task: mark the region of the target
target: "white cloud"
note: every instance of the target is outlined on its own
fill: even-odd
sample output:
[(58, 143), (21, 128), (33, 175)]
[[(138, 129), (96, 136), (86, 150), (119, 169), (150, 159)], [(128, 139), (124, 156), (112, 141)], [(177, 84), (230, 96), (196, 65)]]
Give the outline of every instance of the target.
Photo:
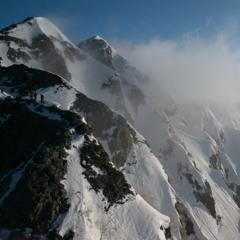
[(148, 44), (144, 44), (134, 45), (130, 43), (119, 44), (115, 43), (114, 46), (119, 53), (128, 59), (131, 65), (135, 66), (141, 71), (151, 78), (155, 83), (159, 84), (165, 89), (174, 97), (181, 100), (204, 101), (207, 99), (219, 102), (223, 104), (234, 105), (240, 102), (240, 48), (231, 46), (230, 35), (223, 31), (210, 40), (206, 40), (198, 36), (186, 35), (180, 41), (163, 41), (159, 39), (154, 39)]

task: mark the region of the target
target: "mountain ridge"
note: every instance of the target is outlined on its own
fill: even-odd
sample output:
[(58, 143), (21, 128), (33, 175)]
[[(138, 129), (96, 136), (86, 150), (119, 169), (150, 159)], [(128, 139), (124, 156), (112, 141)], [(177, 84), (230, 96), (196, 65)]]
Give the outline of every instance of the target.
[[(13, 66), (9, 67), (9, 71), (4, 67), (0, 70), (5, 74), (1, 75), (4, 80), (1, 84), (4, 88), (8, 87), (9, 92), (13, 92), (13, 93), (16, 97), (18, 93), (23, 93), (27, 92), (26, 89), (30, 89), (32, 88), (28, 86), (28, 84), (32, 84), (30, 79), (33, 79), (38, 82), (37, 76), (39, 76), (39, 74), (47, 74), (42, 71), (34, 69), (28, 69), (26, 66), (20, 65)], [(55, 89), (59, 89), (56, 91), (61, 94), (65, 94), (65, 93), (62, 88), (66, 88), (66, 91), (70, 92), (72, 88), (70, 86), (69, 87), (67, 81), (65, 85), (64, 84), (60, 84), (60, 78), (56, 76), (57, 81), (54, 80), (52, 83), (53, 85), (49, 85), (49, 81), (42, 82), (40, 86), (39, 84), (40, 90), (41, 88), (44, 93), (44, 86), (45, 84), (47, 88), (51, 89), (52, 93), (54, 92), (54, 87), (53, 89), (54, 83), (55, 85)], [(16, 71), (17, 71), (17, 76), (21, 76), (21, 72), (25, 74), (25, 80), (26, 80), (26, 75), (28, 79), (29, 77), (29, 81), (26, 81), (24, 86), (22, 83), (19, 78), (19, 85), (16, 85), (17, 82), (11, 82), (11, 87), (5, 85), (4, 82), (8, 83), (10, 78), (11, 79), (13, 78), (11, 77), (16, 75)], [(92, 175), (88, 175), (93, 173), (96, 172), (96, 167), (93, 167), (93, 170), (90, 168), (86, 174), (85, 174), (83, 170), (83, 174), (90, 180), (92, 179)], [(46, 111), (41, 112), (41, 104), (38, 108), (36, 104), (36, 107), (32, 108), (31, 106), (31, 111), (35, 110), (33, 109), (38, 109), (37, 113), (40, 114), (45, 114)], [(59, 229), (59, 230), (63, 237), (64, 235), (68, 234), (67, 228), (65, 231), (65, 227), (61, 227), (62, 230)], [(83, 157), (82, 155), (81, 160), (82, 167), (83, 166), (87, 165), (91, 166), (85, 161), (84, 163), (83, 158), (88, 159), (88, 157)], [(72, 149), (76, 149), (74, 148), (78, 146), (78, 138), (76, 138), (76, 143), (72, 143)], [(94, 102), (94, 101), (89, 99), (87, 103), (86, 101), (81, 101), (83, 105), (84, 102), (89, 106), (89, 104), (92, 104), (91, 101)], [(168, 227), (166, 223), (162, 225), (162, 229), (163, 233), (165, 231), (164, 229)], [(118, 121), (118, 120), (117, 116), (112, 116), (115, 120), (115, 125)], [(51, 75), (46, 79), (50, 79), (53, 78), (52, 74), (48, 73), (48, 75)], [(119, 116), (122, 122), (123, 121), (127, 121), (121, 116)], [(74, 231), (74, 232), (76, 236), (74, 237), (80, 236), (78, 235), (78, 231)], [(28, 95), (23, 96), (24, 99), (29, 98)], [(49, 104), (53, 105), (48, 101), (46, 103), (48, 107)], [(75, 206), (75, 205), (71, 200), (70, 204)], [(117, 131), (121, 130), (120, 126), (119, 128), (116, 128)], [(99, 153), (99, 150), (96, 150), (97, 154), (96, 157)], [(81, 110), (82, 112), (84, 109), (82, 105)], [(55, 105), (57, 99), (55, 95)], [(79, 180), (75, 179), (75, 181), (79, 183)], [(130, 208), (135, 208), (133, 204)], [(75, 192), (72, 197), (70, 194), (71, 198), (75, 196)], [(37, 87), (36, 83), (33, 85)], [(108, 184), (111, 182), (107, 180)], [(77, 220), (75, 224), (79, 223), (78, 222)], [(38, 88), (38, 93), (40, 94), (39, 90)], [(33, 103), (29, 100), (26, 100), (31, 102), (31, 104)], [(102, 104), (103, 106), (102, 102), (97, 104)], [(95, 126), (95, 123), (91, 125)], [(76, 186), (80, 187), (80, 184)], [(86, 210), (82, 210), (83, 213)], [(75, 109), (73, 104), (73, 109)], [(90, 117), (91, 114), (88, 113)], [(18, 89), (18, 92), (15, 90)], [(124, 130), (125, 134), (127, 133)], [(98, 172), (99, 175), (99, 169), (97, 172)], [(116, 178), (113, 179), (116, 181)], [(15, 71), (14, 69), (15, 67), (16, 69)], [(58, 87), (62, 85), (62, 87)], [(93, 158), (91, 155), (91, 159)], [(70, 229), (68, 228), (68, 230), (72, 230)], [(96, 181), (100, 182), (99, 180)], [(160, 223), (159, 228), (161, 225)], [(99, 109), (99, 107), (96, 108)], [(105, 116), (105, 115), (106, 114), (102, 115)], [(73, 158), (76, 159), (76, 158), (77, 157)], [(88, 193), (85, 194), (88, 195)], [(136, 214), (137, 213), (133, 214), (136, 215)], [(98, 227), (95, 228), (98, 229)], [(86, 232), (86, 230), (83, 231)], [(10, 90), (12, 89), (13, 91)], [(104, 217), (105, 218), (108, 216)], [(96, 233), (95, 234), (97, 237)]]

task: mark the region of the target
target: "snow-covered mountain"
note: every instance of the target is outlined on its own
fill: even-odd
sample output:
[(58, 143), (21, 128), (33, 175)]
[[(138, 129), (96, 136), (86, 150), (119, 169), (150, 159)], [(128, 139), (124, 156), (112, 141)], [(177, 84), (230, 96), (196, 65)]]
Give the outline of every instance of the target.
[[(1, 147), (5, 157), (1, 162), (1, 207), (0, 236), (11, 237), (15, 234), (30, 236), (37, 234), (48, 239), (53, 235), (59, 234), (65, 239), (233, 239), (239, 239), (240, 202), (239, 165), (239, 112), (223, 108), (217, 104), (198, 104), (190, 102), (184, 103), (176, 102), (168, 93), (154, 85), (152, 81), (133, 66), (103, 39), (96, 36), (80, 43), (76, 46), (67, 39), (54, 25), (44, 18), (29, 18), (19, 24), (13, 25), (0, 31), (0, 56), (3, 60), (3, 66), (0, 70), (0, 84), (4, 89), (4, 93), (0, 97), (5, 98), (9, 93), (15, 99), (1, 101), (0, 129), (1, 133)], [(36, 191), (41, 192), (38, 196), (40, 202), (25, 210), (25, 221), (20, 221), (25, 208), (22, 191), (37, 199)], [(45, 95), (45, 104), (28, 100), (30, 90)], [(53, 131), (41, 132), (39, 123), (44, 118)], [(40, 131), (36, 141), (26, 141), (26, 148), (22, 146), (21, 137), (26, 132), (26, 139), (34, 139), (33, 135)], [(11, 132), (17, 132), (11, 140), (7, 136), (7, 129), (12, 127)], [(52, 179), (39, 186), (37, 177)], [(33, 122), (30, 130), (22, 123), (28, 120)], [(58, 169), (54, 181), (50, 176), (52, 169)], [(49, 193), (48, 184), (55, 183), (52, 190), (54, 197)], [(23, 96), (22, 102), (16, 102), (15, 98), (19, 93)], [(79, 115), (85, 119), (90, 128), (80, 119)], [(36, 171), (38, 175), (34, 178), (29, 174)], [(44, 174), (38, 173), (44, 164)], [(58, 194), (55, 189), (61, 189), (64, 194)], [(14, 151), (8, 150), (14, 144)], [(6, 217), (11, 210), (11, 218)], [(64, 212), (60, 209), (64, 203)], [(62, 147), (56, 151), (57, 145)], [(64, 158), (64, 163), (59, 164)]]
[[(145, 141), (127, 122), (123, 116), (112, 111), (103, 103), (90, 99), (75, 89), (65, 80), (53, 74), (21, 65), (13, 65), (7, 68), (1, 68), (1, 86), (15, 97), (19, 94), (23, 95), (22, 101), (12, 100), (5, 100), (0, 103), (3, 107), (1, 114), (1, 144), (3, 156), (8, 155), (1, 161), (3, 172), (1, 178), (6, 190), (2, 193), (0, 211), (3, 217), (11, 214), (12, 218), (6, 217), (0, 222), (2, 228), (1, 233), (4, 237), (10, 234), (9, 229), (32, 228), (24, 233), (29, 236), (37, 232), (50, 239), (51, 235), (59, 224), (58, 233), (66, 237), (74, 233), (74, 238), (79, 239), (83, 238), (92, 239), (115, 237), (119, 239), (128, 239), (152, 238), (165, 239), (165, 235), (170, 236), (169, 225), (170, 219), (160, 213), (136, 194), (135, 190), (131, 189), (120, 170), (116, 170), (108, 160), (108, 156), (100, 144), (92, 135), (84, 120), (80, 120), (78, 115), (68, 111), (61, 111), (58, 107), (76, 110), (80, 107), (82, 112), (96, 130), (95, 132), (103, 137), (107, 136), (113, 151), (117, 152), (124, 151), (128, 152), (132, 149), (139, 148), (139, 153), (135, 153), (135, 164), (146, 161), (147, 156), (152, 158), (152, 164), (158, 166), (160, 173), (157, 177), (162, 177), (158, 187), (165, 187), (165, 194), (171, 197), (174, 193), (166, 180), (166, 175), (163, 171), (157, 159), (155, 159)], [(44, 105), (29, 99), (29, 96), (23, 96), (31, 89), (45, 95), (46, 101)], [(32, 183), (35, 187), (30, 184), (25, 191), (34, 202), (22, 201), (15, 203), (16, 196), (20, 195), (26, 181)], [(27, 156), (19, 160), (11, 157), (11, 153), (19, 151), (27, 152)], [(18, 138), (5, 142), (6, 134), (12, 136), (15, 131)], [(19, 142), (21, 139), (22, 145), (15, 144), (15, 150), (7, 148), (10, 142)], [(116, 165), (125, 165), (118, 160), (124, 159), (116, 156), (112, 158)], [(35, 168), (42, 168), (43, 163), (45, 167), (42, 171), (46, 172), (43, 177), (39, 171), (35, 172)], [(63, 194), (59, 196), (58, 191), (62, 183), (65, 187)], [(18, 123), (11, 128), (11, 132), (6, 131), (14, 120)], [(60, 175), (58, 171), (52, 173), (58, 166), (63, 168)], [(54, 181), (56, 190), (47, 188)], [(53, 204), (45, 207), (45, 203), (52, 203), (54, 198), (58, 200)], [(101, 127), (98, 122), (105, 122), (109, 121), (109, 125), (105, 124)], [(65, 209), (61, 211), (61, 203), (65, 201)], [(121, 132), (125, 134), (124, 138), (116, 136)], [(24, 204), (32, 204), (31, 209), (26, 208)], [(54, 214), (49, 217), (47, 211), (51, 210)], [(34, 135), (38, 143), (31, 142)], [(39, 137), (39, 127), (44, 129)], [(18, 212), (18, 217), (14, 222), (15, 216), (14, 212)], [(13, 158), (10, 165), (8, 161), (8, 157)], [(41, 188), (40, 193), (36, 194), (35, 190)], [(24, 123), (26, 136), (22, 132)], [(7, 93), (2, 93), (1, 98), (5, 97)], [(141, 160), (139, 155), (146, 155)], [(14, 231), (11, 235), (21, 233)], [(38, 149), (33, 152), (27, 149)], [(28, 120), (29, 116), (31, 118), (29, 126)], [(132, 160), (128, 158), (129, 166)], [(54, 177), (49, 176), (49, 170)], [(35, 181), (38, 177), (42, 181)], [(19, 220), (26, 217), (26, 221)], [(69, 201), (63, 199), (64, 195)], [(57, 149), (59, 144), (62, 149)], [(51, 231), (46, 234), (51, 226)], [(35, 155), (39, 157), (35, 161)], [(135, 225), (135, 231), (131, 227)], [(64, 165), (60, 164), (64, 160)], [(139, 191), (144, 189), (144, 185)]]

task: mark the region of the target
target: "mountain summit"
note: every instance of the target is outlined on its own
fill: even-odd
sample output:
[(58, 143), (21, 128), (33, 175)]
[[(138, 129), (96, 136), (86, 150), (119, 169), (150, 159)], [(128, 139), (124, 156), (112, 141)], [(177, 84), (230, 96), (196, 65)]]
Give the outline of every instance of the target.
[(115, 69), (112, 62), (113, 58), (116, 53), (116, 50), (111, 47), (106, 41), (97, 35), (84, 41), (76, 45), (78, 47), (91, 56), (95, 59), (109, 67), (115, 70)]

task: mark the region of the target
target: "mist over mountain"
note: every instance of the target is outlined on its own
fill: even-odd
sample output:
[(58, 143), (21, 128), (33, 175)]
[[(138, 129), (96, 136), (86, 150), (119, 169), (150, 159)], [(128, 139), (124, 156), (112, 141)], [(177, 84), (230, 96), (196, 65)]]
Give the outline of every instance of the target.
[(118, 52), (127, 58), (131, 64), (133, 64), (155, 82), (155, 85), (159, 85), (167, 91), (177, 100), (201, 102), (214, 101), (228, 107), (234, 107), (238, 106), (240, 101), (238, 91), (239, 87), (239, 47), (232, 43), (234, 36), (222, 31), (215, 37), (207, 40), (199, 36), (192, 35), (186, 36), (179, 40), (168, 40), (155, 39), (148, 43), (144, 44), (119, 43), (115, 42), (113, 43)]
[[(0, 94), (0, 149), (1, 155), (0, 166), (0, 235), (2, 239), (133, 239), (239, 239), (240, 201), (240, 172), (239, 153), (240, 130), (239, 111), (235, 108), (229, 108), (230, 103), (237, 105), (238, 100), (233, 93), (235, 89), (230, 83), (224, 90), (225, 77), (233, 84), (238, 73), (235, 62), (236, 56), (223, 49), (219, 56), (226, 56), (226, 63), (216, 56), (216, 43), (194, 50), (196, 45), (191, 46), (184, 42), (182, 49), (175, 43), (157, 41), (147, 46), (136, 47), (133, 51), (127, 46), (119, 52), (104, 39), (96, 35), (75, 45), (49, 21), (44, 18), (26, 18), (23, 22), (7, 27), (0, 31), (0, 55), (3, 64), (0, 70), (0, 85), (4, 92)], [(37, 91), (37, 100), (30, 99), (30, 91)], [(177, 91), (185, 97), (177, 98)], [(40, 101), (40, 95), (44, 95), (44, 103)], [(229, 101), (224, 105), (225, 100), (230, 93)], [(208, 81), (210, 75), (213, 80)]]

